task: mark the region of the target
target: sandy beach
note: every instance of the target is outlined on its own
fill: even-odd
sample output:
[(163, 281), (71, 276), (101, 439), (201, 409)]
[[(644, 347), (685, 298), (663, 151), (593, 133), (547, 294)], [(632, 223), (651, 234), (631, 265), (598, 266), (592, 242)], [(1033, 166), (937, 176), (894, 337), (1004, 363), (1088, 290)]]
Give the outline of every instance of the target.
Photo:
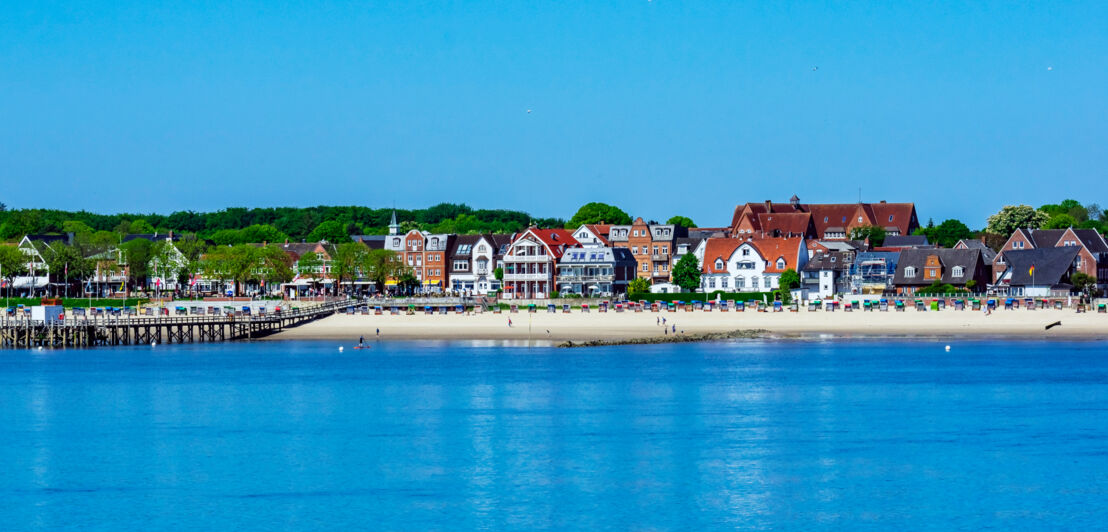
[[(272, 339), (329, 339), (357, 341), (359, 335), (373, 340), (379, 327), (381, 340), (395, 339), (547, 341), (579, 341), (663, 337), (663, 328), (656, 321), (664, 317), (671, 333), (675, 324), (678, 334), (720, 333), (744, 329), (765, 329), (770, 337), (789, 337), (823, 335), (847, 337), (902, 336), (967, 338), (990, 337), (1033, 339), (1108, 339), (1108, 314), (1078, 313), (1072, 310), (1000, 310), (987, 315), (979, 311), (917, 311), (909, 309), (903, 312), (845, 312), (807, 311), (774, 313), (768, 312), (627, 312), (551, 314), (546, 312), (458, 315), (336, 315), (273, 335)], [(1061, 320), (1062, 325), (1046, 330), (1045, 325)]]

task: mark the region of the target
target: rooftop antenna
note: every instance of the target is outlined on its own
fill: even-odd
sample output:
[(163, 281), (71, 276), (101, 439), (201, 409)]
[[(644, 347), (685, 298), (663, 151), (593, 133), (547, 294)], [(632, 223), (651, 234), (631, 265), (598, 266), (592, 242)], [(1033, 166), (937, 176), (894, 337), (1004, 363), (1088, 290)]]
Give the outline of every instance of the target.
[(859, 187), (858, 192), (858, 202), (861, 203), (862, 201), (862, 191), (861, 187)]

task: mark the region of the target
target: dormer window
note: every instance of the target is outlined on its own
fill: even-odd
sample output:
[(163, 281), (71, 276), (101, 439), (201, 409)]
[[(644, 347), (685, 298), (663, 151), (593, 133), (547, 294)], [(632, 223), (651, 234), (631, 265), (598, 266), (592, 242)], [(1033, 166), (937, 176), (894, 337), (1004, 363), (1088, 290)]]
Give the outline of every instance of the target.
[(719, 259), (716, 259), (716, 269), (718, 270), (722, 270), (723, 268), (723, 260)]
[(965, 273), (965, 268), (961, 266), (956, 266), (952, 268), (952, 276), (955, 277), (963, 277)]
[(909, 266), (905, 268), (904, 275), (905, 277), (914, 278), (916, 275), (916, 268), (911, 266)]
[(777, 261), (776, 265), (777, 269), (784, 269), (786, 265), (785, 259), (781, 258), (780, 257)]
[(889, 223), (894, 221), (894, 215), (890, 215), (888, 218)]
[(836, 262), (836, 258), (837, 257), (833, 256), (829, 258), (831, 263), (835, 263)]
[(823, 220), (825, 224), (826, 223), (829, 221), (829, 218), (825, 216)]
[(863, 217), (859, 216), (857, 219), (858, 224), (859, 223), (863, 223)]

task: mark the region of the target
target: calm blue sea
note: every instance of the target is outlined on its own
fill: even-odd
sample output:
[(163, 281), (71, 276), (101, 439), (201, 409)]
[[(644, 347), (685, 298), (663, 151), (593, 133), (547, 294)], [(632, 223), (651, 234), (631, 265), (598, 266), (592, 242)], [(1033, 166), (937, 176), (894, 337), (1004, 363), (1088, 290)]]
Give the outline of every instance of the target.
[(1108, 524), (1108, 352), (1104, 343), (958, 342), (946, 353), (940, 341), (873, 341), (835, 342), (741, 342), (565, 350), (434, 343), (380, 343), (370, 350), (338, 352), (336, 342), (272, 342), (37, 352), (0, 350), (0, 528), (4, 530), (417, 530), (520, 529), (653, 530), (743, 528), (790, 529), (1094, 529)]

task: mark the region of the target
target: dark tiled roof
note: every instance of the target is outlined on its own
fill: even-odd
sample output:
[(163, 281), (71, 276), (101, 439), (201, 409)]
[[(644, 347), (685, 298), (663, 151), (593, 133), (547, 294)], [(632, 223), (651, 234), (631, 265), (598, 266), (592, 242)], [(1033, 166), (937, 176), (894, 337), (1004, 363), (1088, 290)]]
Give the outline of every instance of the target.
[(897, 235), (892, 236), (887, 236), (882, 247), (915, 247), (928, 246), (929, 244), (926, 236), (922, 235)]
[(1108, 252), (1108, 244), (1100, 234), (1094, 229), (1073, 229), (1073, 231), (1085, 246), (1093, 253), (1101, 253)]
[(1052, 229), (1048, 230), (1042, 229), (1033, 229), (1027, 232), (1031, 241), (1036, 248), (1049, 247), (1054, 247), (1065, 231), (1064, 229)]
[[(1078, 246), (1064, 246), (1060, 247), (1049, 247), (1026, 250), (1012, 250), (1005, 252), (1005, 259), (1008, 264), (1008, 269), (1011, 273), (1010, 285), (1048, 285), (1052, 286), (1068, 281), (1068, 274), (1080, 250)], [(1033, 276), (1030, 270), (1033, 265), (1035, 269)]]
[[(945, 284), (962, 285), (967, 281), (976, 278), (980, 269), (984, 267), (981, 250), (972, 249), (922, 249), (909, 248), (901, 250), (893, 283), (897, 285), (930, 285), (934, 279), (925, 279), (924, 269), (928, 255), (937, 255), (942, 265), (942, 276), (940, 282)], [(961, 265), (964, 269), (964, 274), (961, 278), (952, 276), (953, 268)], [(907, 267), (915, 267), (917, 274), (913, 277), (905, 277), (904, 272)]]
[(818, 254), (812, 257), (803, 268), (804, 271), (813, 272), (824, 270), (838, 270), (843, 271), (848, 270), (852, 264), (852, 257), (853, 253), (847, 252), (830, 251), (830, 252)]

